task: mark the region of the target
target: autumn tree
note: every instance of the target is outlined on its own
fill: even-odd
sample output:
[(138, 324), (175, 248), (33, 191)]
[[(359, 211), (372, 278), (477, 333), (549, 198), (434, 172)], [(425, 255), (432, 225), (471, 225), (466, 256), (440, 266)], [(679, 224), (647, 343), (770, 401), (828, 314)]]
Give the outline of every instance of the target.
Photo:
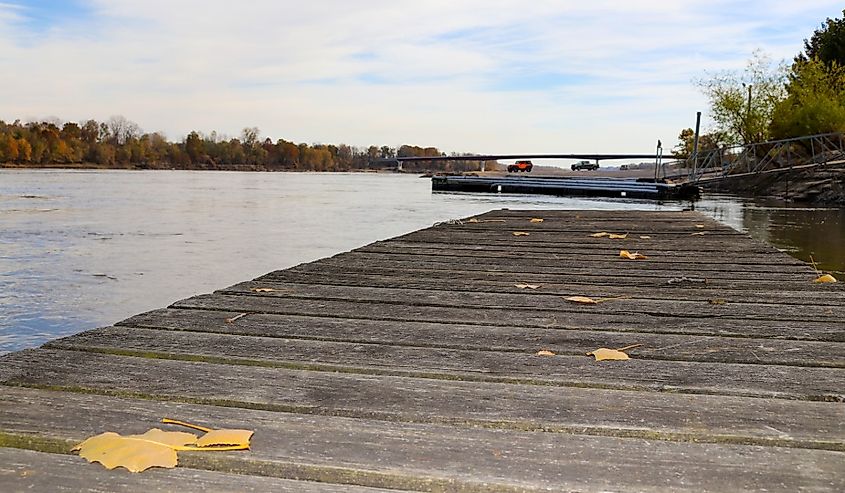
[(786, 67), (782, 64), (773, 64), (771, 60), (760, 51), (755, 51), (743, 71), (725, 71), (714, 74), (709, 78), (696, 81), (700, 88), (709, 100), (710, 115), (715, 124), (715, 131), (723, 134), (728, 142), (745, 144), (767, 140), (770, 135), (769, 129), (775, 107), (785, 96)]

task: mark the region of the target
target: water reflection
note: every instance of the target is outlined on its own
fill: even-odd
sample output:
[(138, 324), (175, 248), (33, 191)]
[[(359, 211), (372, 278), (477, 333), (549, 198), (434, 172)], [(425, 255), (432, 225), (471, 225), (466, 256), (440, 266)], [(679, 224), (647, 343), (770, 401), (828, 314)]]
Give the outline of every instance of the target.
[(756, 239), (769, 243), (794, 256), (807, 262), (814, 261), (820, 270), (842, 273), (845, 271), (845, 208), (831, 207), (818, 207), (765, 199), (754, 199), (723, 195), (713, 195), (695, 205), (695, 209), (710, 215), (718, 220), (750, 235)]
[[(275, 270), (324, 257), (450, 219), (473, 215), (496, 208), (551, 209), (600, 209), (679, 210), (692, 204), (512, 195), (431, 194), (429, 181), (408, 175), (248, 173), (167, 171), (162, 172), (1, 170), (0, 181), (0, 353), (35, 346), (51, 339), (108, 324), (195, 294), (208, 292)], [(716, 196), (696, 203), (693, 207), (807, 260), (812, 253), (822, 268), (842, 271), (845, 228), (842, 209), (783, 208), (775, 204), (756, 203), (729, 196)]]

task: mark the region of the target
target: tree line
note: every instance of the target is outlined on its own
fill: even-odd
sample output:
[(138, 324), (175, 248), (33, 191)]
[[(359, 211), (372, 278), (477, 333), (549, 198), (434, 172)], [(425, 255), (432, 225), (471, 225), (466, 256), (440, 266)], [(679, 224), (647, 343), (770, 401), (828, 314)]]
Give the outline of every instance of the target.
[[(738, 144), (744, 144), (826, 133), (845, 132), (845, 9), (842, 18), (828, 19), (804, 42), (804, 49), (795, 56), (791, 64), (773, 64), (770, 59), (758, 51), (754, 53), (743, 71), (723, 71), (695, 81), (708, 100), (714, 127), (699, 137), (699, 151), (705, 151)], [(676, 156), (689, 156), (693, 151), (694, 130), (688, 128), (681, 131), (678, 145), (672, 150)]]
[[(430, 157), (447, 155), (435, 147), (423, 147), (405, 144), (397, 147), (375, 145), (364, 148), (345, 145), (296, 143), (281, 139), (260, 138), (260, 130), (255, 127), (244, 128), (239, 137), (227, 138), (213, 132), (207, 135), (192, 130), (181, 142), (170, 142), (161, 133), (143, 133), (138, 124), (120, 116), (114, 116), (102, 123), (92, 119), (81, 123), (75, 122), (47, 121), (6, 123), (0, 119), (0, 164), (23, 167), (60, 166), (73, 167), (91, 165), (99, 168), (216, 170), (343, 171), (390, 168), (395, 166), (395, 157)], [(437, 164), (438, 171), (465, 171), (479, 169), (479, 163), (468, 161), (452, 161)], [(404, 168), (413, 171), (425, 171), (432, 167), (430, 162), (405, 163)]]

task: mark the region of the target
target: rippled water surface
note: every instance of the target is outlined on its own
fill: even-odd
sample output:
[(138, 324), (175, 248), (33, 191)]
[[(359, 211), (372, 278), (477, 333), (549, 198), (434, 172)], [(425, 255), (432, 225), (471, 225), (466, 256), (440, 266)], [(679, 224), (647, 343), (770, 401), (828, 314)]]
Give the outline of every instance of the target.
[[(192, 295), (208, 292), (278, 269), (321, 258), (453, 218), (464, 217), (496, 208), (674, 210), (691, 207), (690, 203), (657, 204), (645, 201), (617, 201), (538, 196), (447, 194), (431, 194), (429, 180), (409, 175), (377, 174), (261, 173), (165, 171), (82, 171), (0, 170), (0, 353), (38, 345), (50, 339), (109, 324)], [(845, 271), (845, 212), (835, 208), (784, 208), (782, 204), (759, 204), (729, 196), (718, 196), (697, 202), (695, 208), (806, 260), (812, 254), (824, 269)]]

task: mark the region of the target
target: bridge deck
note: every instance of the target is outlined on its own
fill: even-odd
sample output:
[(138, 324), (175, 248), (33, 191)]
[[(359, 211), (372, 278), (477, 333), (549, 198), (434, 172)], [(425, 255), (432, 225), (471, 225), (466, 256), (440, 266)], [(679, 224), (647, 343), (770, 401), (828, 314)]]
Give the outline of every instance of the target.
[[(395, 490), (440, 491), (844, 491), (845, 483), (845, 325), (842, 320), (845, 292), (841, 284), (813, 284), (813, 268), (694, 212), (495, 211), (468, 222), (440, 225), (203, 295), (102, 328), (0, 358), (0, 483), (14, 491), (29, 488), (54, 491), (125, 490), (368, 492)], [(251, 452), (180, 453), (180, 468), (133, 474), (107, 470), (66, 454), (71, 444), (104, 431), (138, 434), (165, 416), (221, 427), (255, 429)], [(596, 362), (584, 353), (600, 347), (617, 348), (636, 344), (628, 361)], [(595, 305), (576, 305), (563, 298), (577, 295), (611, 299)], [(647, 260), (621, 260), (619, 249), (643, 252)], [(627, 239), (593, 238), (591, 232), (628, 232)], [(537, 289), (515, 287), (522, 282), (539, 285)], [(556, 356), (538, 356), (540, 349), (550, 349)]]

